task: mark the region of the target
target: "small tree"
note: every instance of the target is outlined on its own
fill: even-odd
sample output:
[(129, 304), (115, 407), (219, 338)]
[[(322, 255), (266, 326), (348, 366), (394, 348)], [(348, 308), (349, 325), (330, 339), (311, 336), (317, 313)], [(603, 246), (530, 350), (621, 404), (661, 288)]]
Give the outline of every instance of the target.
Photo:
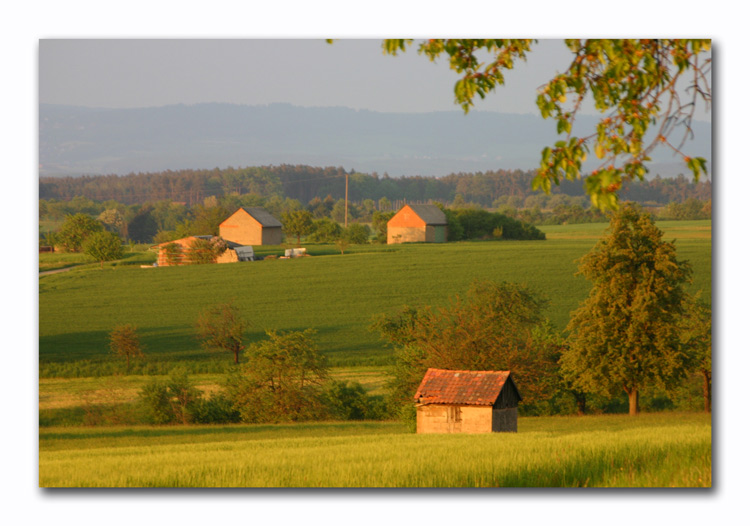
[(569, 345), (561, 360), (563, 370), (575, 389), (610, 395), (623, 388), (629, 397), (629, 413), (634, 416), (639, 412), (638, 397), (643, 388), (652, 384), (668, 388), (684, 375), (688, 363), (680, 342), (680, 322), (685, 298), (684, 285), (691, 277), (689, 263), (677, 259), (675, 245), (662, 240), (662, 233), (654, 224), (650, 216), (632, 205), (626, 205), (613, 215), (608, 231), (592, 250), (580, 260), (579, 272), (594, 283), (589, 296), (573, 314), (567, 329), (570, 334), (568, 341)]
[(187, 424), (194, 420), (195, 413), (199, 413), (202, 402), (202, 393), (191, 382), (186, 371), (179, 369), (174, 369), (167, 380), (153, 379), (143, 387), (139, 395), (140, 401), (146, 409), (151, 421), (156, 424), (180, 423)]
[(325, 415), (325, 408), (321, 398), (320, 387), (328, 377), (325, 357), (319, 353), (313, 338), (316, 331), (310, 328), (304, 331), (292, 331), (284, 333), (273, 331), (266, 331), (267, 339), (249, 348), (245, 353), (247, 360), (242, 369), (242, 373), (231, 378), (228, 388), (230, 396), (246, 422), (273, 422), (307, 420)]
[(90, 217), (84, 214), (79, 213), (67, 216), (58, 233), (58, 240), (65, 250), (71, 252), (80, 252), (83, 244), (86, 239), (93, 234), (103, 230), (102, 224)]
[(127, 370), (129, 371), (130, 363), (131, 358), (144, 358), (143, 346), (141, 345), (136, 326), (129, 324), (117, 325), (110, 333), (110, 349), (113, 354), (120, 357), (125, 358)]
[(244, 348), (244, 334), (248, 323), (242, 319), (240, 311), (232, 302), (217, 305), (201, 313), (196, 323), (197, 334), (204, 348), (232, 352), (234, 356), (234, 363), (239, 364), (239, 354)]
[(284, 230), (287, 235), (295, 236), (297, 239), (297, 246), (299, 246), (301, 237), (312, 233), (314, 227), (312, 214), (306, 210), (292, 210), (282, 214), (282, 221), (284, 226)]
[(334, 243), (341, 253), (341, 255), (343, 255), (345, 251), (349, 246), (349, 240), (343, 237), (338, 239)]
[(374, 211), (372, 215), (372, 226), (375, 233), (377, 242), (383, 244), (387, 243), (387, 223), (395, 214), (395, 212), (388, 212)]
[(82, 247), (84, 252), (100, 262), (100, 269), (105, 261), (111, 261), (122, 258), (123, 253), (121, 240), (117, 234), (113, 232), (102, 231), (93, 234), (86, 239)]

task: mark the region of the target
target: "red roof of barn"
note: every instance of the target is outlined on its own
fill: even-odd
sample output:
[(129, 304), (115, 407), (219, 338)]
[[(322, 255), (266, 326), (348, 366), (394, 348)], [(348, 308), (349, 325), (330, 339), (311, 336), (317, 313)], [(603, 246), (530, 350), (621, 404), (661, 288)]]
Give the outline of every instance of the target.
[(510, 375), (510, 371), (469, 371), (436, 369), (430, 368), (426, 373), (414, 397), (415, 401), (420, 399), (423, 404), (490, 405), (494, 404)]

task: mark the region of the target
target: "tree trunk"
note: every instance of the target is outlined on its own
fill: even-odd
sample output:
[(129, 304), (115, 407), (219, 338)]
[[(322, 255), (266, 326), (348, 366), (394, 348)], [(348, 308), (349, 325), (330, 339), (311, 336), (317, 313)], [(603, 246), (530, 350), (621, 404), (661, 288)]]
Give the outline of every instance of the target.
[(704, 383), (703, 387), (704, 401), (704, 411), (707, 413), (711, 413), (712, 407), (712, 400), (711, 393), (712, 389), (711, 382), (711, 371), (703, 371)]
[(628, 395), (629, 403), (629, 416), (636, 416), (640, 413), (639, 402), (639, 396), (637, 387), (626, 391)]
[(586, 397), (585, 393), (582, 393), (574, 391), (572, 393), (575, 399), (577, 408), (577, 415), (581, 416), (585, 415), (586, 409)]

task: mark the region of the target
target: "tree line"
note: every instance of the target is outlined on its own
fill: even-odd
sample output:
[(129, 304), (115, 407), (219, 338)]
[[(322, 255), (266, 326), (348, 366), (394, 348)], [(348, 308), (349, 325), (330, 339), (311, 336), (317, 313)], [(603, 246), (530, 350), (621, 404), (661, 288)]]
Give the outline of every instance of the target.
[[(336, 200), (345, 198), (345, 177), (349, 179), (349, 200), (354, 201), (388, 199), (426, 202), (433, 200), (445, 203), (453, 201), (458, 195), (483, 207), (491, 207), (496, 200), (506, 196), (524, 199), (537, 193), (531, 186), (536, 170), (501, 170), (471, 173), (456, 173), (441, 177), (417, 176), (391, 177), (387, 174), (363, 173), (342, 168), (282, 164), (278, 166), (269, 166), (204, 170), (184, 170), (129, 174), (124, 176), (42, 177), (39, 184), (39, 198), (48, 200), (68, 201), (78, 196), (101, 202), (111, 200), (128, 205), (162, 201), (183, 203), (189, 207), (201, 203), (208, 196), (252, 195), (263, 198), (295, 199), (304, 203), (329, 196)], [(711, 181), (694, 182), (685, 176), (666, 178), (656, 177), (649, 180), (626, 182), (620, 191), (620, 199), (642, 203), (666, 204), (693, 198), (705, 201), (711, 197)], [(551, 189), (551, 193), (572, 196), (585, 196), (585, 181), (564, 181)]]

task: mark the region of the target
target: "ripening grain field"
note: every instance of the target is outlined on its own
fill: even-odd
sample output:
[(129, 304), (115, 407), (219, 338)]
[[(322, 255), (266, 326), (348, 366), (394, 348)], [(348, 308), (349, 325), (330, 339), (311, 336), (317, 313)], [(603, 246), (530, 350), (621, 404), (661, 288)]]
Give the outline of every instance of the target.
[(40, 431), (39, 484), (43, 487), (711, 487), (711, 420), (709, 415), (664, 413), (632, 417), (616, 415), (576, 417), (528, 417), (519, 419), (519, 432), (478, 435), (418, 435), (405, 432), (401, 424), (381, 422), (202, 427), (74, 428), (47, 428)]

